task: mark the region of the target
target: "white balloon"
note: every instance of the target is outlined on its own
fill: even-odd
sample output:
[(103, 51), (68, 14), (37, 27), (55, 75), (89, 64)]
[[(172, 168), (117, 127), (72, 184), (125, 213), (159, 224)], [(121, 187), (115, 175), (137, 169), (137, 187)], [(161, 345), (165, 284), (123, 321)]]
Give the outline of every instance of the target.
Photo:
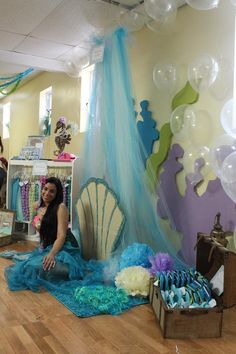
[(67, 75), (73, 78), (79, 78), (80, 74), (80, 68), (78, 68), (78, 66), (74, 64), (72, 60), (67, 60), (63, 63), (64, 69)]
[(201, 146), (197, 151), (199, 157), (203, 158), (204, 160), (204, 166), (209, 167), (210, 167), (210, 148), (207, 146)]
[(225, 192), (231, 200), (235, 203), (236, 203), (236, 185), (235, 181), (234, 183), (227, 183), (222, 180), (221, 179), (221, 184), (223, 189), (224, 189)]
[(195, 169), (195, 162), (197, 158), (197, 151), (194, 147), (190, 146), (186, 149), (185, 149), (183, 157), (181, 162), (183, 165), (184, 170), (186, 175), (191, 174), (189, 173), (194, 173)]
[(221, 180), (222, 180), (227, 183), (236, 183), (236, 152), (233, 152), (227, 156), (224, 160), (221, 169)]
[(168, 16), (172, 14), (176, 14), (177, 12), (177, 5), (175, 0), (144, 0), (144, 8), (146, 12), (149, 16), (155, 20)]
[(235, 138), (236, 138), (236, 106), (233, 99), (229, 99), (224, 105), (221, 111), (220, 117), (221, 123), (222, 126), (226, 133), (230, 135)]
[(222, 165), (226, 157), (230, 155), (231, 153), (236, 152), (236, 141), (232, 136), (225, 134), (220, 136), (216, 137), (210, 148), (210, 160), (211, 166), (215, 173), (220, 179), (221, 177)]
[(174, 27), (176, 18), (177, 11), (176, 13), (173, 13), (164, 17), (162, 16), (160, 16), (154, 20), (154, 19), (149, 18), (149, 21), (146, 22), (147, 27), (151, 30), (157, 33), (165, 35), (168, 35), (174, 31)]
[(178, 81), (178, 77), (176, 65), (172, 63), (159, 63), (154, 66), (153, 73), (153, 80), (156, 86), (160, 91), (164, 91), (169, 93), (173, 93), (176, 89)]
[(186, 3), (191, 7), (198, 10), (209, 10), (217, 7), (220, 1), (221, 0), (186, 0)]
[(227, 59), (223, 58), (225, 59), (220, 58), (219, 60), (217, 59), (219, 65), (219, 69), (217, 77), (215, 81), (210, 87), (209, 91), (214, 98), (218, 100), (223, 100), (227, 98), (233, 90), (233, 79), (232, 81), (233, 75), (233, 66), (231, 62)]
[(172, 113), (170, 119), (170, 127), (173, 134), (177, 139), (182, 140), (186, 139), (188, 135), (187, 132), (187, 130), (185, 122), (185, 112), (189, 105), (180, 105), (182, 106), (178, 106)]
[(78, 46), (76, 47), (74, 47), (72, 51), (70, 53), (70, 61), (72, 61), (75, 65), (79, 67), (83, 67), (88, 66), (89, 62), (89, 59), (88, 50), (85, 50), (85, 49)]
[(94, 27), (95, 32), (99, 33), (103, 30), (110, 30), (114, 25), (114, 18), (116, 17), (117, 13), (117, 7), (114, 6), (108, 3), (101, 1), (82, 1), (80, 2), (81, 10), (81, 19), (86, 18), (87, 23), (86, 28), (91, 29), (88, 27)]
[(186, 112), (187, 117), (186, 118), (186, 123), (188, 132), (188, 136), (191, 142), (192, 146), (196, 147), (194, 148), (198, 148), (201, 146), (206, 146), (210, 143), (212, 135), (213, 124), (211, 115), (205, 110), (196, 110), (193, 108), (188, 108)]
[(121, 11), (118, 16), (117, 21), (120, 26), (123, 27), (127, 28), (130, 32), (138, 31), (142, 29), (144, 26), (146, 21), (146, 17), (142, 14), (141, 14), (134, 10), (129, 10), (131, 11)]
[(231, 0), (231, 4), (236, 7), (236, 0)]
[(200, 173), (203, 179), (210, 171), (210, 149), (206, 146), (202, 146), (197, 149), (193, 148), (195, 147), (190, 146), (184, 153), (183, 159), (182, 161), (185, 173), (187, 178), (191, 183), (195, 183), (198, 182), (200, 177), (199, 174)]
[(189, 64), (188, 69), (188, 80), (195, 91), (199, 92), (207, 90), (215, 81), (217, 77), (219, 71), (219, 67), (218, 63), (215, 58), (210, 55), (206, 54), (205, 54), (195, 58), (193, 62)]

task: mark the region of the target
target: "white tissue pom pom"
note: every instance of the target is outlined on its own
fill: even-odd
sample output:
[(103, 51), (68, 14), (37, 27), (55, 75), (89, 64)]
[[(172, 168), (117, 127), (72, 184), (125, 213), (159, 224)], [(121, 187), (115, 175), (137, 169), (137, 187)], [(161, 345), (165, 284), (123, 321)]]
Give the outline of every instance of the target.
[(126, 291), (128, 295), (134, 296), (138, 295), (140, 296), (147, 297), (149, 293), (150, 274), (148, 270), (140, 266), (131, 266), (133, 267), (129, 267), (125, 268), (118, 273), (117, 274), (115, 278), (115, 283), (118, 288), (122, 288)]

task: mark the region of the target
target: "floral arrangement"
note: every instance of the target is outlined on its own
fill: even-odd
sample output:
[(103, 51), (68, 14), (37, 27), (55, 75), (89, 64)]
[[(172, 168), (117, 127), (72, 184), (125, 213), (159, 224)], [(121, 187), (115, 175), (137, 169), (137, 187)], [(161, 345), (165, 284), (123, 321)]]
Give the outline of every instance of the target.
[(117, 274), (115, 278), (115, 283), (117, 287), (125, 290), (128, 295), (134, 296), (138, 295), (140, 296), (147, 297), (149, 293), (150, 274), (148, 270), (141, 266), (131, 266), (133, 267), (129, 267), (122, 270), (118, 273)]
[(151, 268), (149, 270), (151, 274), (152, 275), (156, 275), (157, 272), (168, 271), (173, 270), (174, 266), (174, 261), (171, 256), (167, 253), (163, 253), (159, 252), (155, 255), (148, 258), (151, 264)]

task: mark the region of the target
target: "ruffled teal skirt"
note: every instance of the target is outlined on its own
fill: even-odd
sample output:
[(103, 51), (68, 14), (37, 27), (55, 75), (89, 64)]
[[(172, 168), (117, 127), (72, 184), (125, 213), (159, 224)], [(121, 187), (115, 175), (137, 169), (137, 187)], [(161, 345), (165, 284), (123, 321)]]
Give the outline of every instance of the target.
[(78, 280), (84, 277), (85, 262), (81, 257), (79, 248), (76, 248), (66, 244), (56, 256), (56, 267), (49, 271), (43, 271), (43, 259), (48, 252), (50, 251), (52, 246), (50, 246), (45, 249), (37, 248), (30, 253), (25, 255), (22, 260), (16, 260), (15, 264), (10, 266), (5, 269), (5, 276), (10, 290), (21, 290), (30, 289), (33, 291), (38, 291), (44, 282), (46, 280), (55, 284), (62, 280)]
[(66, 243), (62, 249), (56, 256), (56, 267), (49, 271), (43, 271), (43, 258), (50, 250), (52, 245), (45, 249), (38, 248), (27, 254), (17, 254), (18, 257), (14, 257), (16, 263), (10, 266), (5, 269), (5, 276), (9, 289), (13, 291), (29, 289), (37, 293), (42, 288), (47, 290), (72, 312), (79, 317), (87, 317), (102, 314), (109, 314), (116, 315), (121, 313), (136, 305), (147, 303), (147, 299), (143, 298), (128, 296), (124, 290), (116, 288), (114, 282), (115, 276), (119, 268), (119, 261), (113, 258), (103, 261), (90, 260), (86, 261), (82, 258), (78, 247), (74, 247)]

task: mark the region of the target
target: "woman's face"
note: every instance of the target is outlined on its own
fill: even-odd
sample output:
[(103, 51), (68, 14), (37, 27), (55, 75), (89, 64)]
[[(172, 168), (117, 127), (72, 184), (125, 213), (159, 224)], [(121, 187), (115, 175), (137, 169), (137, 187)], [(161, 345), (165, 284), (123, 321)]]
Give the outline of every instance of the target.
[(50, 183), (46, 183), (42, 190), (42, 199), (45, 205), (49, 205), (55, 198), (57, 193), (57, 189), (55, 185), (56, 184)]

